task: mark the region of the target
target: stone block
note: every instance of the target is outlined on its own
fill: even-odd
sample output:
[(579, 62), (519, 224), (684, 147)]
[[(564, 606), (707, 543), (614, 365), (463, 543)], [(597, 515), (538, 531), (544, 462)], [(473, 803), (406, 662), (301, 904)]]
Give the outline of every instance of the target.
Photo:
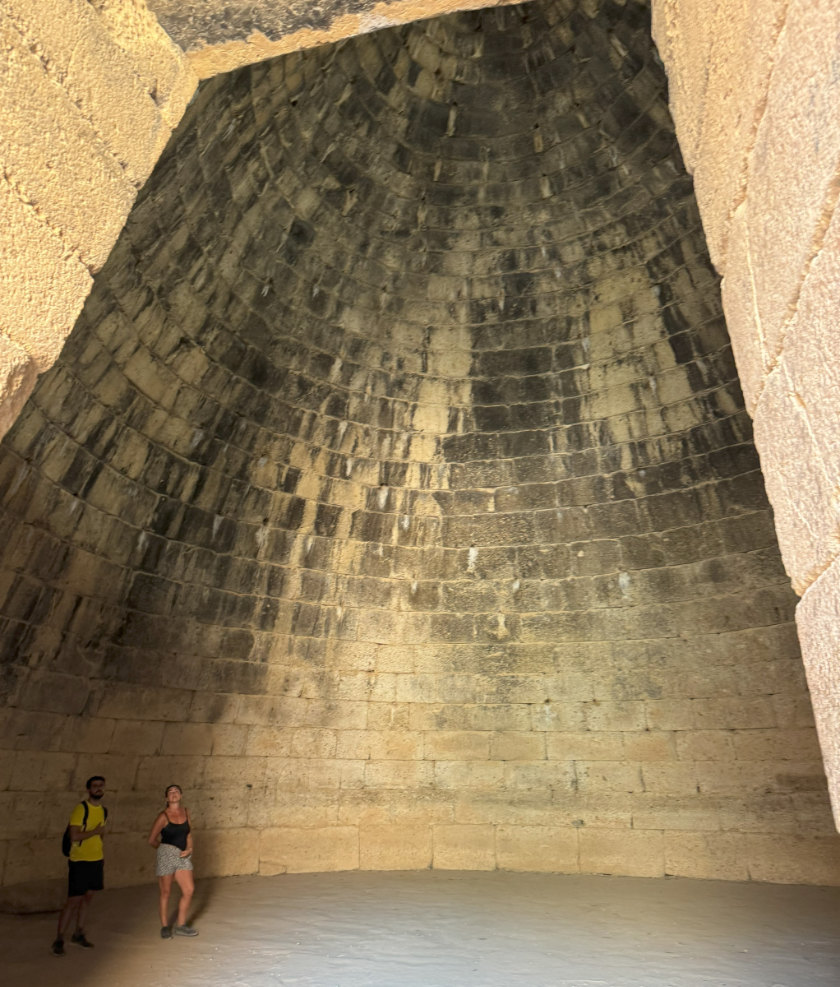
[(494, 733), (490, 735), (490, 748), (489, 755), (491, 759), (502, 761), (533, 761), (542, 759), (546, 757), (546, 734), (535, 734), (522, 731), (512, 732)]
[(840, 83), (835, 70), (840, 32), (840, 10), (829, 0), (795, 0), (787, 6), (784, 31), (780, 33), (764, 107), (751, 156), (747, 188), (752, 256), (761, 259), (753, 266), (755, 302), (768, 355), (774, 361), (781, 351), (789, 310), (798, 293), (809, 260), (822, 235), (825, 221), (824, 210), (834, 184), (840, 150), (840, 132), (835, 111), (840, 91)]
[(359, 868), (363, 870), (416, 870), (428, 868), (432, 865), (432, 829), (429, 823), (406, 824), (401, 822), (396, 824), (382, 824), (368, 823), (359, 825)]
[(14, 754), (14, 765), (8, 786), (10, 790), (34, 792), (55, 791), (64, 791), (69, 788), (76, 764), (76, 758), (74, 754), (54, 752), (19, 751)]
[(451, 761), (437, 761), (434, 766), (434, 775), (435, 785), (442, 789), (453, 789), (459, 791), (464, 791), (472, 789), (491, 790), (497, 789), (502, 783), (504, 778), (503, 762)]
[(644, 790), (642, 771), (638, 763), (619, 761), (575, 761), (575, 774), (578, 790), (583, 793), (596, 795), (602, 792), (636, 792)]
[(266, 875), (289, 873), (329, 872), (359, 869), (359, 835), (356, 827), (342, 827), (334, 826), (318, 829), (300, 829), (279, 827), (263, 830), (259, 836), (259, 873)]
[(697, 768), (694, 762), (651, 762), (642, 765), (641, 768), (645, 791), (655, 794), (686, 795), (696, 792), (698, 783)]
[(750, 880), (789, 884), (806, 884), (836, 886), (840, 885), (840, 835), (836, 834), (826, 837), (780, 834), (768, 835), (752, 834), (745, 837), (745, 852)]
[(159, 748), (162, 755), (179, 756), (209, 755), (212, 751), (213, 745), (213, 729), (210, 724), (178, 723), (166, 723), (163, 729), (163, 738)]
[(212, 782), (207, 775), (206, 768), (211, 759), (204, 757), (178, 757), (157, 755), (138, 758), (137, 779), (137, 788), (164, 793), (166, 785), (177, 784), (184, 790), (185, 802), (189, 791), (199, 789), (205, 785), (222, 785), (221, 776), (233, 776), (237, 778), (247, 775), (250, 764), (243, 761), (239, 774), (234, 774), (230, 761), (237, 759), (222, 758), (213, 759), (215, 771)]
[(572, 827), (519, 825), (515, 826), (499, 825), (496, 834), (496, 859), (498, 868), (502, 870), (559, 873), (577, 873), (579, 869), (578, 854), (578, 830)]
[(750, 879), (746, 850), (747, 837), (741, 834), (719, 833), (666, 832), (664, 840), (665, 846), (665, 874), (674, 876), (710, 880), (744, 881)]
[(161, 745), (165, 725), (161, 722), (144, 722), (136, 720), (119, 720), (113, 730), (109, 751), (115, 754), (123, 755), (127, 754), (152, 755), (163, 753)]
[[(58, 230), (51, 227), (33, 209), (25, 193), (21, 193), (4, 178), (0, 182), (0, 222), (14, 234), (5, 244), (0, 271), (0, 328), (12, 344), (31, 358), (35, 372), (42, 372), (51, 366), (57, 357), (79, 313), (92, 285), (91, 277), (83, 262), (67, 248)], [(14, 360), (9, 372), (14, 380), (16, 365), (21, 387), (28, 386), (30, 374), (14, 351), (8, 358)]]
[(664, 833), (655, 831), (611, 830), (587, 828), (578, 830), (581, 873), (597, 873), (647, 877), (662, 877), (665, 873)]
[(696, 793), (692, 796), (659, 795), (647, 793), (633, 798), (632, 807), (632, 828), (639, 830), (674, 830), (690, 832), (718, 832), (721, 828), (721, 822), (717, 804), (698, 800)]
[(734, 738), (735, 734), (728, 730), (685, 730), (677, 732), (675, 736), (677, 755), (680, 760), (687, 761), (714, 761), (729, 762), (735, 758)]
[(116, 723), (113, 719), (94, 717), (71, 717), (66, 720), (60, 733), (60, 746), (62, 750), (75, 752), (94, 753), (103, 753), (112, 750), (112, 740)]
[(44, 751), (64, 749), (60, 743), (61, 733), (67, 718), (58, 714), (31, 711), (14, 708), (6, 708), (0, 722), (0, 746), (9, 750), (14, 749)]
[(225, 723), (214, 723), (210, 725), (211, 745), (210, 754), (218, 756), (239, 756), (246, 754), (246, 746), (249, 739), (249, 729), (244, 725)]
[(605, 732), (564, 731), (546, 734), (547, 753), (548, 759), (557, 761), (568, 760), (612, 761), (621, 759), (624, 749), (623, 734), (617, 731)]
[(426, 760), (460, 761), (471, 760), (485, 760), (489, 757), (490, 740), (491, 734), (484, 732), (450, 731), (433, 732), (425, 733), (423, 745), (423, 755)]
[(434, 774), (435, 766), (434, 762), (400, 761), (367, 762), (365, 768), (365, 783), (367, 787), (378, 789), (407, 789), (431, 787), (434, 783)]
[(433, 868), (441, 870), (496, 870), (495, 841), (495, 828), (491, 825), (454, 825), (438, 824), (433, 827)]
[(45, 63), (30, 50), (26, 39), (5, 19), (0, 25), (5, 54), (0, 70), (5, 87), (17, 94), (3, 116), (6, 177), (23, 202), (37, 203), (40, 218), (52, 230), (59, 231), (70, 248), (91, 271), (101, 268), (121, 230), (136, 195), (136, 189), (95, 128), (79, 109), (69, 94), (49, 76)]
[[(721, 4), (708, 5), (714, 9), (708, 65), (708, 76), (694, 172), (694, 187), (712, 262), (721, 274), (728, 273), (727, 259), (728, 229), (734, 209), (744, 196), (747, 177), (747, 156), (753, 142), (754, 129), (767, 99), (767, 89), (785, 7), (784, 0), (758, 3), (754, 1), (734, 8)], [(743, 57), (747, 47), (751, 56)]]
[(260, 837), (259, 830), (241, 827), (228, 829), (201, 829), (196, 832), (194, 838), (195, 854), (194, 864), (198, 877), (214, 876), (219, 877), (259, 873), (259, 859)]
[(13, 342), (9, 335), (1, 334), (0, 339), (0, 438), (6, 433), (19, 414), (34, 386), (38, 373), (35, 361), (21, 344)]

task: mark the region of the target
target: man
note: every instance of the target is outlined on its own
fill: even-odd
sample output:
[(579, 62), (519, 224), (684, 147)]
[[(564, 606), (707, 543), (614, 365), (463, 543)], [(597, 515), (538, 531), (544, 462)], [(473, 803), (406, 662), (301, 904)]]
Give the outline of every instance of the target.
[(68, 863), (68, 898), (59, 916), (56, 939), (50, 948), (55, 955), (64, 955), (64, 936), (71, 926), (75, 929), (70, 941), (86, 948), (92, 948), (93, 944), (86, 938), (84, 931), (84, 920), (94, 892), (102, 889), (104, 885), (104, 860), (102, 836), (104, 831), (107, 812), (101, 804), (105, 789), (105, 779), (101, 776), (93, 776), (86, 781), (87, 799), (76, 806), (70, 816), (69, 831), (71, 846)]

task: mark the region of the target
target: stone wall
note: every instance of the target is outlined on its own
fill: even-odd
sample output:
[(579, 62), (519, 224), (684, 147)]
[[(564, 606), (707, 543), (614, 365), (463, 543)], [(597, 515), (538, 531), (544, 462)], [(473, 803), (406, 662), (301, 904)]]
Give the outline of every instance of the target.
[(654, 38), (665, 63), (671, 86), (671, 106), (687, 167), (692, 173), (711, 256), (723, 279), (723, 305), (748, 409), (754, 418), (756, 437), (785, 566), (801, 599), (796, 618), (836, 814), (840, 815), (840, 693), (837, 656), (840, 645), (840, 440), (838, 377), (840, 282), (840, 125), (838, 119), (840, 36), (840, 9), (828, 0), (797, 0), (737, 6), (704, 0), (689, 3), (666, 0), (654, 6)]
[(644, 6), (550, 2), (431, 20), (263, 63), (204, 85), (141, 195), (57, 364), (43, 378), (0, 449), (0, 622), (6, 702), (2, 791), (6, 901), (57, 893), (57, 843), (72, 792), (94, 771), (107, 774), (113, 807), (107, 859), (114, 884), (151, 879), (145, 837), (166, 783), (182, 783), (199, 826), (200, 874), (362, 868), (499, 868), (838, 883), (840, 860), (793, 622), (795, 599), (784, 573), (691, 185), (681, 165)]
[(195, 88), (196, 77), (181, 51), (171, 42), (142, 3), (129, 0), (1, 0), (2, 57), (0, 76), (5, 95), (0, 109), (2, 172), (0, 179), (0, 218), (4, 231), (0, 265), (0, 436), (7, 430), (30, 393), (37, 375), (52, 366), (91, 288), (93, 275), (101, 268), (123, 226), (138, 190), (150, 173)]

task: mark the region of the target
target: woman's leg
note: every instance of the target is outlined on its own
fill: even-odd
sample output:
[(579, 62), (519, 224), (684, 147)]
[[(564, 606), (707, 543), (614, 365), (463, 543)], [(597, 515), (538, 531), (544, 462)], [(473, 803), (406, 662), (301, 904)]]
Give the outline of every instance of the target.
[(178, 912), (177, 925), (182, 926), (186, 924), (187, 915), (194, 891), (194, 880), (192, 871), (183, 869), (178, 869), (175, 873), (174, 877), (181, 891), (181, 897), (178, 908)]
[(168, 912), (168, 906), (173, 877), (174, 876), (171, 874), (159, 877), (159, 881), (160, 897), (159, 904), (161, 924), (162, 928), (169, 925)]

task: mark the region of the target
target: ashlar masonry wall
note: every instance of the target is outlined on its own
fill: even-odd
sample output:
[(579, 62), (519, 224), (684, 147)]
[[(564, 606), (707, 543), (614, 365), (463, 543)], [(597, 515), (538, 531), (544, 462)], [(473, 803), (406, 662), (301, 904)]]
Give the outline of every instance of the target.
[[(837, 883), (840, 865), (793, 621), (795, 602), (781, 566), (695, 203), (676, 150), (643, 5), (551, 3), (430, 21), (243, 70), (203, 89), (148, 185), (56, 366), (44, 375), (0, 451), (4, 545), (0, 554), (0, 628), (6, 700), (1, 770), (3, 901), (19, 905), (60, 895), (54, 856), (68, 801), (93, 770), (108, 774), (113, 810), (108, 869), (115, 884), (151, 878), (142, 840), (164, 784), (180, 780), (201, 823), (202, 873), (409, 867), (538, 869)], [(31, 78), (44, 125), (31, 134), (25, 95), (7, 111), (9, 230), (30, 230), (7, 255), (9, 421), (58, 346), (193, 84), (192, 69), (137, 2), (69, 4), (60, 21), (51, 6), (3, 3), (14, 79)], [(695, 63), (693, 7), (656, 7), (655, 35), (671, 77), (671, 100), (732, 323), (769, 327), (755, 249), (735, 248), (739, 219), (789, 188), (754, 178), (789, 121), (771, 95), (795, 64), (798, 32), (825, 28), (831, 12), (814, 5), (740, 24), (773, 59), (738, 88)], [(831, 430), (830, 383), (833, 184), (827, 177), (819, 207), (805, 208), (775, 296), (780, 332), (732, 338), (778, 518), (796, 500), (782, 482), (788, 461), (819, 465), (812, 518), (831, 518)], [(810, 522), (803, 566), (790, 562), (800, 532), (780, 526), (784, 559), (802, 597), (798, 620), (832, 779), (832, 526)], [(768, 457), (780, 435), (760, 408), (782, 369), (803, 430), (774, 467)], [(150, 109), (148, 148), (108, 115), (113, 65), (128, 66), (126, 103)], [(805, 73), (817, 106), (832, 85), (822, 44)], [(734, 72), (720, 31), (707, 33), (713, 64)], [(823, 175), (831, 173), (831, 143), (812, 141)], [(48, 167), (64, 133), (78, 138)], [(713, 148), (734, 167), (713, 171)]]
[(114, 884), (150, 880), (152, 861), (143, 840), (166, 783), (182, 783), (198, 824), (200, 874), (358, 868), (503, 868), (837, 883), (840, 860), (793, 621), (796, 600), (783, 570), (690, 181), (682, 169), (644, 5), (545, 3), (438, 18), (250, 67), (203, 87), (144, 189), (56, 365), (44, 375), (0, 448), (2, 659), (5, 679), (2, 874), (7, 904), (60, 893), (55, 853), (68, 802), (89, 773), (107, 774), (112, 808), (108, 869)]

